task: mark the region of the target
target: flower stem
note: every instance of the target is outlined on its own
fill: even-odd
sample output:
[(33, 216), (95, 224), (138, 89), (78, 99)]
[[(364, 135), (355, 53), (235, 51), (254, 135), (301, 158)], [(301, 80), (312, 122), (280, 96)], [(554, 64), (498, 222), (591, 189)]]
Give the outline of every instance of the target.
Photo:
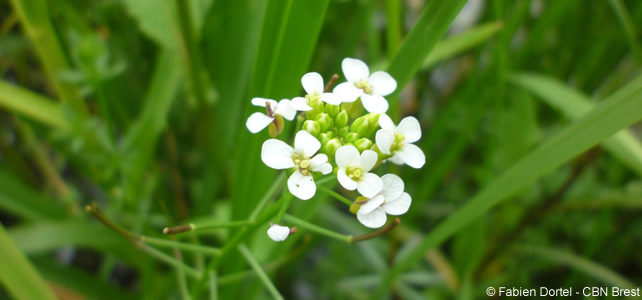
[(343, 241), (349, 243), (351, 242), (352, 236), (341, 234), (313, 224), (306, 221), (287, 214), (283, 216), (286, 221), (295, 225), (317, 233), (323, 235)]
[(283, 202), (279, 210), (275, 219), (275, 223), (280, 223), (284, 215), (291, 203), (293, 198), (292, 194), (288, 192), (284, 192), (283, 197), (282, 195)]
[(393, 221), (384, 227), (374, 232), (357, 236), (351, 237), (350, 241), (348, 242), (352, 243), (355, 243), (374, 238), (385, 234), (391, 230), (397, 225), (401, 222), (399, 218), (395, 218)]
[(330, 92), (332, 88), (336, 83), (339, 77), (337, 73), (333, 74), (330, 80), (326, 85), (324, 89), (324, 92)]
[(137, 246), (141, 249), (152, 256), (178, 269), (179, 268), (183, 270), (186, 275), (188, 275), (194, 278), (200, 278), (202, 273), (195, 269), (174, 258), (159, 250), (141, 243)]
[(265, 272), (262, 268), (259, 263), (252, 255), (248, 248), (244, 244), (240, 244), (237, 248), (245, 258), (269, 291), (275, 299), (284, 299), (283, 297), (276, 288)]
[(326, 193), (327, 195), (331, 196), (336, 199), (340, 201), (349, 206), (352, 205), (352, 201), (343, 196), (331, 189), (327, 188), (323, 186), (318, 186), (318, 189), (322, 192)]
[(162, 247), (174, 247), (180, 249), (206, 254), (213, 255), (220, 255), (220, 249), (212, 247), (204, 246), (193, 244), (183, 243), (171, 240), (156, 238), (145, 236), (140, 236), (140, 241), (147, 244)]
[(254, 221), (267, 204), (270, 199), (275, 195), (280, 186), (282, 187), (285, 177), (285, 172), (282, 172), (273, 183), (272, 185), (264, 195), (250, 215), (249, 220)]
[(213, 224), (195, 224), (191, 223), (183, 225), (172, 227), (167, 227), (163, 229), (163, 233), (170, 235), (182, 233), (199, 230), (217, 229), (224, 228), (228, 228), (244, 226), (253, 224), (253, 222), (242, 220), (244, 221), (232, 221), (223, 223)]

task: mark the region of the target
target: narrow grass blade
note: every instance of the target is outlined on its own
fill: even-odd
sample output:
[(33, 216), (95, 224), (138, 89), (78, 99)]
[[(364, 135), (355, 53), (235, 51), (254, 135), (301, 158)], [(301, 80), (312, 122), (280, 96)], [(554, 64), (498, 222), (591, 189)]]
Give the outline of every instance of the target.
[(626, 37), (634, 57), (640, 62), (642, 61), (642, 53), (636, 38), (637, 36), (636, 28), (630, 14), (629, 14), (621, 0), (609, 0), (609, 3), (617, 17), (626, 34)]
[(71, 126), (64, 117), (60, 105), (52, 100), (16, 85), (0, 80), (0, 105), (9, 111), (17, 113), (31, 119), (52, 127), (66, 129)]
[(427, 69), (442, 61), (446, 60), (481, 44), (503, 28), (503, 22), (494, 22), (487, 24), (481, 25), (467, 31), (443, 40), (437, 43), (433, 49), (426, 58), (423, 63), (422, 69)]
[(11, 239), (0, 223), (0, 263), (2, 266), (0, 269), (0, 281), (5, 288), (17, 299), (39, 299), (46, 300), (48, 299), (55, 300), (56, 297), (25, 256), (18, 248)]
[(247, 247), (243, 244), (238, 246), (238, 249), (248, 262), (257, 274), (268, 290), (272, 295), (274, 299), (284, 299), (269, 278), (258, 262), (251, 253)]
[[(546, 103), (562, 113), (571, 120), (574, 120), (589, 112), (596, 105), (588, 97), (556, 80), (540, 75), (524, 73), (512, 75), (510, 80), (515, 84), (537, 95)], [(642, 176), (642, 145), (629, 130), (623, 129), (612, 137), (607, 139), (603, 143), (603, 147), (623, 163)]]
[(392, 269), (382, 276), (381, 284), (377, 292), (382, 295), (402, 272), (420, 260), (428, 250), (439, 245), (462, 228), (481, 217), (493, 207), (515, 194), (545, 174), (614, 134), (618, 131), (642, 119), (642, 77), (639, 77), (599, 104), (591, 111), (554, 136), (547, 140), (525, 157), (521, 159), (470, 199), (465, 205), (456, 211), (447, 219), (436, 226), (406, 258), (396, 263)]
[(14, 175), (3, 169), (0, 169), (0, 209), (25, 219), (30, 220), (45, 220), (60, 219), (68, 215), (63, 208), (57, 205), (52, 199), (48, 199), (43, 195), (30, 188), (22, 182)]
[(534, 255), (550, 261), (556, 263), (567, 265), (588, 275), (604, 283), (615, 287), (631, 289), (637, 287), (637, 285), (613, 271), (599, 264), (566, 251), (539, 246), (523, 245), (515, 246), (516, 251), (526, 254)]

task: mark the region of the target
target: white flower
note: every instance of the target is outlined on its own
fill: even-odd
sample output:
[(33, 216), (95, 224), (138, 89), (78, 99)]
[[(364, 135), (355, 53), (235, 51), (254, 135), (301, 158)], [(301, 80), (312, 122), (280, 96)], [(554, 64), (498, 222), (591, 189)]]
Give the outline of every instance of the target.
[(259, 132), (273, 122), (277, 115), (279, 115), (288, 120), (293, 120), (296, 114), (296, 111), (306, 111), (312, 109), (308, 105), (299, 101), (292, 101), (285, 99), (282, 100), (277, 103), (275, 100), (256, 97), (250, 101), (253, 105), (267, 108), (266, 109), (266, 114), (259, 112), (254, 113), (247, 119), (246, 126), (250, 132), (255, 133)]
[(264, 142), (262, 147), (261, 158), (264, 163), (268, 166), (275, 169), (282, 169), (295, 168), (294, 173), (288, 178), (288, 189), (293, 195), (302, 200), (307, 200), (313, 197), (316, 192), (316, 185), (312, 176), (312, 172), (320, 172), (325, 175), (332, 171), (332, 167), (328, 162), (328, 157), (324, 154), (320, 154), (313, 156), (320, 148), (321, 144), (316, 138), (306, 131), (302, 130), (296, 134), (294, 142), (294, 148), (282, 141), (275, 139), (270, 139)]
[(337, 105), (341, 104), (341, 100), (337, 96), (332, 93), (324, 93), (324, 85), (322, 76), (318, 73), (314, 72), (309, 72), (304, 75), (301, 80), (302, 85), (307, 94), (305, 98), (303, 97), (295, 97), (292, 101), (297, 101), (298, 103), (302, 103), (307, 104), (311, 100), (320, 100), (328, 104)]
[(375, 151), (366, 150), (360, 155), (358, 150), (353, 145), (341, 146), (336, 152), (335, 157), (338, 168), (337, 179), (341, 185), (348, 190), (353, 190), (357, 189), (360, 194), (366, 197), (372, 197), (382, 190), (382, 181), (380, 177), (375, 174), (368, 172), (374, 167), (378, 160), (378, 156)]
[(407, 212), (411, 203), (411, 198), (409, 194), (404, 191), (404, 183), (397, 175), (391, 174), (386, 174), (381, 178), (383, 182), (383, 188), (379, 194), (369, 199), (366, 203), (361, 206), (356, 215), (358, 220), (364, 225), (370, 228), (378, 228), (384, 225), (387, 219), (386, 214), (395, 215), (400, 215)]
[(368, 66), (361, 60), (350, 58), (345, 58), (342, 62), (342, 69), (347, 81), (336, 86), (333, 92), (345, 102), (353, 102), (360, 97), (362, 104), (367, 111), (373, 113), (382, 113), (388, 111), (388, 103), (384, 97), (392, 93), (396, 89), (397, 85), (396, 81), (386, 72), (380, 71), (370, 74)]
[(272, 224), (268, 230), (267, 231), (268, 236), (274, 241), (278, 242), (283, 241), (290, 235), (290, 228), (286, 226), (282, 226), (277, 224)]
[(402, 119), (398, 126), (395, 126), (391, 119), (386, 114), (381, 114), (379, 118), (379, 124), (381, 128), (376, 133), (375, 139), (377, 146), (382, 153), (388, 155), (393, 155), (390, 159), (393, 163), (400, 164), (404, 163), (414, 168), (421, 168), (425, 163), (425, 156), (421, 149), (413, 143), (419, 140), (421, 136), (421, 130), (420, 125), (417, 119), (411, 116)]

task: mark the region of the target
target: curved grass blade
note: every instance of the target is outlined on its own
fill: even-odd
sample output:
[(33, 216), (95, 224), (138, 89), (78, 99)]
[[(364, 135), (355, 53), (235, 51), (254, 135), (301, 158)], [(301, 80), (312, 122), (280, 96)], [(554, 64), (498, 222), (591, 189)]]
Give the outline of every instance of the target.
[(477, 219), (481, 217), (493, 207), (517, 193), (522, 189), (552, 170), (619, 131), (642, 119), (642, 75), (597, 105), (594, 109), (577, 120), (556, 135), (546, 141), (526, 156), (517, 162), (497, 178), (475, 195), (462, 207), (457, 210), (447, 219), (436, 226), (406, 258), (396, 263), (393, 268), (384, 274), (377, 293), (383, 295), (403, 271), (409, 268), (415, 263), (419, 261), (428, 250), (439, 245), (455, 233)]
[(22, 115), (26, 117), (52, 127), (67, 129), (70, 125), (63, 115), (63, 112), (59, 104), (45, 97), (13, 84), (0, 80), (0, 106), (4, 107), (8, 110)]

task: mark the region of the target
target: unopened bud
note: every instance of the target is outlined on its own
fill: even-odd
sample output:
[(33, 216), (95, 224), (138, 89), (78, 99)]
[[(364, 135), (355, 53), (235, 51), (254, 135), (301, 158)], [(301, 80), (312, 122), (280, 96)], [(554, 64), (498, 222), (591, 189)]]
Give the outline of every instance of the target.
[(362, 138), (357, 140), (353, 143), (357, 149), (361, 152), (367, 149), (370, 149), (373, 143), (372, 141), (366, 138)]
[(337, 105), (325, 104), (325, 113), (326, 113), (332, 117), (335, 118), (340, 111), (341, 110), (339, 105)]
[(368, 198), (361, 196), (360, 196), (350, 205), (349, 210), (352, 214), (356, 214), (359, 210), (362, 204), (365, 204), (368, 200)]
[(339, 137), (344, 137), (350, 132), (350, 128), (347, 126), (345, 126), (341, 128), (337, 131)]
[(302, 129), (308, 132), (314, 136), (317, 137), (321, 131), (321, 127), (318, 122), (311, 120), (306, 120), (303, 124)]
[(368, 116), (364, 116), (357, 118), (351, 125), (351, 131), (358, 134), (358, 136), (364, 136), (367, 131), (368, 131), (369, 127), (369, 121), (367, 117)]
[(335, 120), (335, 126), (340, 128), (343, 127), (347, 126), (349, 119), (349, 117), (347, 111), (343, 110), (342, 110), (336, 115)]
[(284, 125), (284, 120), (282, 116), (280, 115), (276, 115), (275, 119), (269, 124), (268, 129), (269, 135), (272, 137), (277, 137), (283, 131)]
[(369, 124), (368, 129), (364, 135), (364, 136), (371, 137), (373, 136), (375, 132), (379, 129), (378, 119), (379, 119), (380, 114), (376, 113), (370, 113), (364, 116), (368, 119)]
[(332, 118), (326, 113), (321, 113), (317, 115), (315, 119), (319, 124), (321, 128), (321, 131), (326, 131), (332, 129), (334, 125), (334, 122)]
[(331, 139), (334, 138), (334, 134), (331, 132), (322, 132), (324, 133), (320, 133), (318, 139), (319, 137), (319, 140), (322, 144), (325, 143)]
[(363, 111), (363, 107), (361, 103), (361, 101), (353, 101), (355, 102), (348, 103), (344, 103), (342, 104), (342, 108), (347, 111), (348, 115), (352, 118), (356, 118), (360, 116)]
[(349, 132), (345, 137), (344, 140), (347, 142), (352, 143), (356, 141), (359, 137), (357, 133), (353, 132)]
[(342, 146), (341, 142), (337, 138), (333, 138), (323, 143), (323, 148), (326, 155), (333, 156), (338, 148)]

